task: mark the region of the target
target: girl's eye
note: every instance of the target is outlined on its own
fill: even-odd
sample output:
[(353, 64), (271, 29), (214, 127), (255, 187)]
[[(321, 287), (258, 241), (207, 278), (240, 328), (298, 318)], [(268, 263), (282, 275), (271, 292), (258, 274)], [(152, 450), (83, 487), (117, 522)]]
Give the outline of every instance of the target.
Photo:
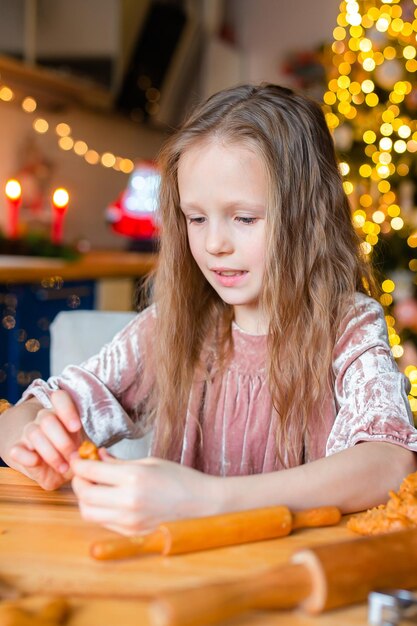
[(240, 222), (244, 224), (249, 225), (256, 223), (256, 222), (258, 218), (254, 217), (247, 217), (239, 216), (235, 219)]
[(188, 223), (191, 224), (203, 224), (205, 219), (204, 217), (189, 217), (188, 219)]

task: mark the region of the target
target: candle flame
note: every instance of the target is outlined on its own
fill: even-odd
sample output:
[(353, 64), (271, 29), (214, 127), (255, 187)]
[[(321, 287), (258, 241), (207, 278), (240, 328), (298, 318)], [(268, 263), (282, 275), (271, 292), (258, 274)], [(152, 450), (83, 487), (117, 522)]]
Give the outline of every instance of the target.
[(53, 201), (54, 205), (58, 208), (64, 208), (68, 205), (69, 199), (69, 195), (66, 189), (62, 188), (59, 188), (54, 191), (53, 197)]
[(7, 197), (11, 200), (17, 200), (20, 198), (21, 194), (21, 187), (20, 183), (16, 180), (15, 179), (11, 179), (7, 181), (5, 188), (5, 192)]

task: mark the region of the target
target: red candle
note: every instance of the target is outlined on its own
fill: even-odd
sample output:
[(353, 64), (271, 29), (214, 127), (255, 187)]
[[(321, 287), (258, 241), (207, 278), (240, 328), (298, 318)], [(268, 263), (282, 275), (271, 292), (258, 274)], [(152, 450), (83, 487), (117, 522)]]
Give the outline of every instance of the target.
[(62, 188), (59, 188), (54, 191), (53, 198), (53, 213), (52, 226), (51, 239), (54, 244), (59, 245), (62, 243), (63, 235), (63, 227), (64, 217), (69, 201), (69, 195), (66, 189)]
[(7, 235), (10, 239), (16, 239), (18, 236), (18, 228), (19, 210), (21, 202), (21, 185), (16, 179), (11, 179), (6, 182), (5, 192), (8, 202), (8, 206)]

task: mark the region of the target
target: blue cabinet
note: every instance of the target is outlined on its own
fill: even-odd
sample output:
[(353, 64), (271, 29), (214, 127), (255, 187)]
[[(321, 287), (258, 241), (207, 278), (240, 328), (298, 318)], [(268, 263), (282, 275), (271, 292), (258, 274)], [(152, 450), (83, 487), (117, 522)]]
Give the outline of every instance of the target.
[(95, 308), (95, 281), (64, 281), (59, 277), (49, 277), (38, 283), (24, 284), (12, 283), (0, 284), (0, 396), (15, 404), (31, 381), (38, 377), (47, 378), (50, 373), (50, 341), (49, 326), (57, 314), (62, 310), (80, 309), (91, 310)]

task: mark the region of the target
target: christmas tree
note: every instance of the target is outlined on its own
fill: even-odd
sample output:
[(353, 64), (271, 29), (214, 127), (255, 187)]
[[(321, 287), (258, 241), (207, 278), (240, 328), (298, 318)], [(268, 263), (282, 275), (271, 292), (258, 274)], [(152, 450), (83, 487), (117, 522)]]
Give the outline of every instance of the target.
[(346, 0), (341, 3), (332, 45), (321, 51), (327, 76), (327, 89), (323, 96), (326, 120), (333, 132), (345, 188), (351, 203), (354, 223), (363, 240), (362, 246), (365, 254), (369, 256), (380, 275), (382, 290), (381, 303), (386, 309), (386, 318), (392, 352), (411, 381), (410, 401), (413, 412), (417, 412), (417, 295), (416, 283), (417, 263), (417, 223), (416, 192), (417, 170), (417, 89), (415, 85), (417, 16), (416, 0)]

